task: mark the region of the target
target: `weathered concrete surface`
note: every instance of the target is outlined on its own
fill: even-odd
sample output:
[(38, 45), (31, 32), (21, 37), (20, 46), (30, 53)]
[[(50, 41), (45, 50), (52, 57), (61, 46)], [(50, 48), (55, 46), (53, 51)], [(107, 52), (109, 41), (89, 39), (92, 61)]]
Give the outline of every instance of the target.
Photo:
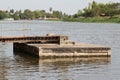
[(47, 34), (47, 36), (13, 36), (9, 37), (11, 36), (7, 37), (0, 37), (0, 42), (11, 42), (18, 43), (16, 42), (21, 43), (33, 43), (46, 44), (63, 44), (67, 42), (68, 40), (68, 36), (64, 35), (59, 35)]
[(60, 44), (62, 45), (54, 44), (32, 44), (18, 43), (14, 43), (14, 48), (15, 52), (17, 50), (22, 51), (28, 53), (30, 53), (36, 55), (40, 57), (110, 57), (111, 55), (111, 49), (108, 47), (101, 46), (90, 44), (81, 43), (67, 44)]

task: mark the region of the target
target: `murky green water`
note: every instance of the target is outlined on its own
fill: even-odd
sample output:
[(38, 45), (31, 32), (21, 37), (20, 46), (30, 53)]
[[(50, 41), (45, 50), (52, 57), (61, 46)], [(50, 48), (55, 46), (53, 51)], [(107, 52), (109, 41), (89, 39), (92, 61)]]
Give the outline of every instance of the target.
[(55, 22), (35, 21), (0, 21), (0, 36), (29, 36), (45, 35), (48, 33), (64, 34), (69, 36), (71, 41), (72, 40), (73, 40), (77, 42), (81, 42), (90, 43), (108, 46), (112, 48), (112, 53), (111, 58), (79, 58), (55, 59), (40, 59), (21, 53), (17, 53), (13, 52), (13, 47), (12, 43), (0, 43), (0, 80), (120, 80), (120, 76), (119, 78), (120, 72), (120, 45), (120, 24), (116, 24), (88, 23), (79, 23), (59, 22)]

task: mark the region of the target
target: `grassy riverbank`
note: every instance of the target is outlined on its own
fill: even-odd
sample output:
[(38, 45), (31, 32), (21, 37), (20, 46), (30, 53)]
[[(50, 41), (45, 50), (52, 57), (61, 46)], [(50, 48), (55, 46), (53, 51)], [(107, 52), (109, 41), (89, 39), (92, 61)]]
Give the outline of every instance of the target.
[(63, 21), (70, 22), (78, 22), (91, 23), (120, 23), (120, 18), (106, 18), (101, 17), (97, 18), (67, 18), (63, 19)]

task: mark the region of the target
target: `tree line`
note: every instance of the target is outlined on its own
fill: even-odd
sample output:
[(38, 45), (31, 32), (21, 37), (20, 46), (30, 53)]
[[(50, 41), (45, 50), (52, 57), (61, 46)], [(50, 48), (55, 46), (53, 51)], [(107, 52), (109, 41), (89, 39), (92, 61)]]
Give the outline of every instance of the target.
[(115, 17), (119, 17), (120, 19), (120, 3), (108, 3), (104, 4), (102, 3), (98, 3), (94, 1), (91, 3), (89, 3), (88, 7), (84, 8), (85, 9), (79, 10), (76, 14), (70, 15), (69, 15), (60, 11), (54, 10), (51, 8), (49, 8), (49, 12), (47, 12), (44, 10), (36, 10), (32, 11), (28, 9), (27, 9), (23, 11), (22, 10), (16, 11), (13, 9), (8, 10), (10, 11), (6, 11), (0, 10), (0, 20), (7, 18), (14, 18), (14, 20), (26, 20), (24, 19), (28, 20), (41, 19), (49, 18), (50, 20), (50, 18), (53, 19), (57, 19), (61, 20), (75, 18), (80, 18), (95, 17), (111, 17), (109, 18)]
[(74, 14), (73, 17), (75, 18), (82, 17), (80, 16), (85, 17), (109, 17), (120, 16), (120, 3), (108, 3), (104, 4), (102, 3), (98, 3), (94, 1), (93, 2), (88, 4), (90, 5), (82, 10), (79, 10), (78, 13)]
[(54, 18), (59, 19), (61, 19), (70, 16), (65, 13), (60, 12), (62, 11), (52, 10), (52, 7), (51, 9), (50, 7), (49, 12), (47, 12), (44, 10), (36, 10), (32, 11), (28, 9), (27, 9), (23, 11), (22, 10), (16, 11), (13, 9), (8, 10), (10, 11), (6, 11), (0, 10), (0, 20), (7, 18), (14, 18), (14, 20), (28, 20), (41, 19), (49, 18), (56, 19)]

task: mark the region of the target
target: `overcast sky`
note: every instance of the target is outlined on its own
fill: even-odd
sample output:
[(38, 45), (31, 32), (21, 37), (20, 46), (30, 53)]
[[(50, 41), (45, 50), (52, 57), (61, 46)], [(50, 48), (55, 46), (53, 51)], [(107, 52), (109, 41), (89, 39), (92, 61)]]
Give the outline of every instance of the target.
[[(8, 10), (13, 9), (18, 10), (22, 9), (21, 10), (27, 9), (34, 10), (43, 10), (43, 9), (47, 11), (49, 11), (49, 8), (52, 7), (54, 11), (55, 10), (58, 10), (64, 12), (68, 14), (72, 14), (76, 13), (79, 9), (82, 9), (86, 7), (86, 5), (87, 7), (89, 2), (90, 4), (93, 0), (0, 0), (0, 10)], [(95, 1), (101, 3), (116, 2), (120, 2), (120, 0), (94, 0)]]

